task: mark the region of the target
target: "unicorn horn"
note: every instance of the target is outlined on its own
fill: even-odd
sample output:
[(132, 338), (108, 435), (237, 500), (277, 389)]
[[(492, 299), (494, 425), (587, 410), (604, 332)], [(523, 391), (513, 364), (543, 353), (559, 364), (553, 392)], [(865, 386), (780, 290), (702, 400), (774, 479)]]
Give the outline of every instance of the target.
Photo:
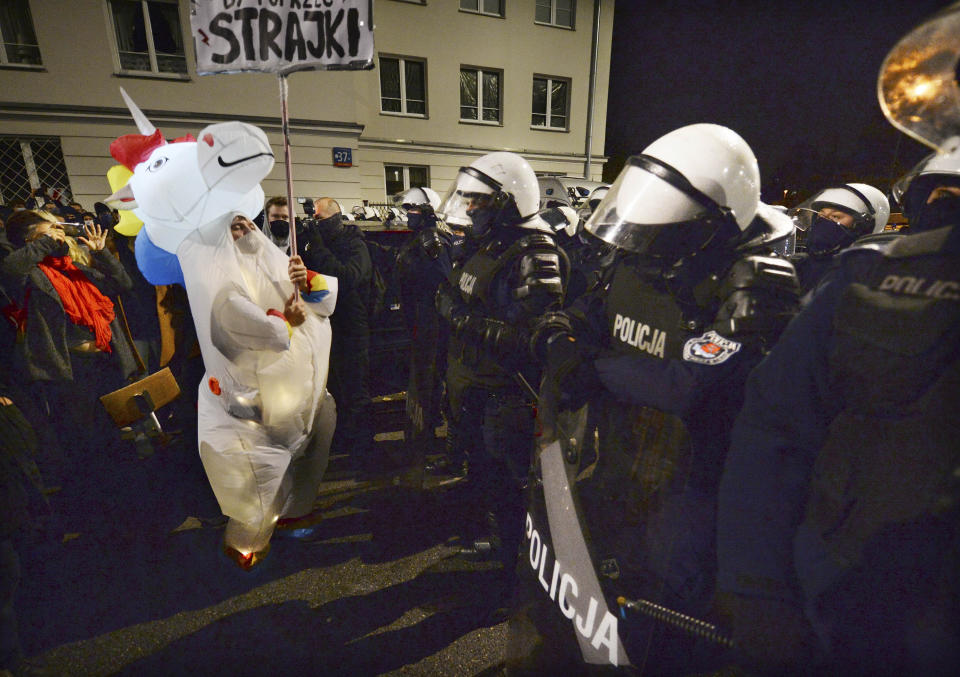
[(120, 88), (121, 94), (141, 134), (147, 136), (152, 135), (156, 130), (155, 126), (149, 121), (145, 115), (129, 96), (122, 86)]

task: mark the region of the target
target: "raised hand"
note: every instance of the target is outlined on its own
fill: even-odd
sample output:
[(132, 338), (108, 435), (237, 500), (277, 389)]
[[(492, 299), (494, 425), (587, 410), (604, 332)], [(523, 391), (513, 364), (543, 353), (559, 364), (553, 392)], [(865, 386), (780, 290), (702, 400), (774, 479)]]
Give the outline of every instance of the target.
[(94, 223), (93, 226), (84, 226), (84, 232), (86, 237), (80, 236), (78, 240), (92, 251), (99, 251), (105, 248), (107, 232), (97, 223)]

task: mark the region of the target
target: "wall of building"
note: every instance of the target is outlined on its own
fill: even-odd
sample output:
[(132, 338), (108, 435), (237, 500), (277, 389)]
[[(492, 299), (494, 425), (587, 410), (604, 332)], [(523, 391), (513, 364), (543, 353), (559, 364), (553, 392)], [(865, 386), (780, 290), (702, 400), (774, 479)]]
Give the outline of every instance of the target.
[[(347, 209), (363, 200), (378, 202), (385, 200), (384, 164), (427, 165), (432, 187), (443, 193), (459, 168), (492, 149), (523, 153), (537, 171), (582, 175), (584, 162), (593, 0), (579, 0), (574, 31), (534, 24), (534, 0), (505, 0), (505, 19), (460, 12), (458, 0), (428, 0), (423, 4), (391, 0), (378, 0), (375, 5), (376, 53), (426, 58), (428, 116), (419, 119), (380, 113), (379, 71), (296, 73), (289, 78), (295, 194), (305, 196), (333, 195)], [(268, 195), (286, 192), (279, 124), (278, 79), (268, 74), (197, 76), (189, 33), (188, 0), (180, 0), (180, 18), (186, 38), (188, 73), (184, 78), (120, 76), (107, 0), (29, 0), (43, 61), (42, 70), (0, 69), (0, 134), (59, 136), (74, 195), (87, 207), (110, 191), (103, 174), (114, 163), (108, 154), (109, 143), (118, 135), (135, 131), (118, 91), (122, 85), (167, 137), (196, 134), (208, 123), (238, 118), (265, 128), (279, 161), (263, 186)], [(461, 65), (502, 69), (502, 124), (489, 126), (459, 122), (459, 71)], [(564, 77), (571, 80), (569, 130), (559, 131), (530, 128), (533, 74)], [(601, 175), (614, 0), (595, 0), (602, 3), (598, 76), (595, 102), (592, 177)], [(332, 148), (352, 148), (354, 167), (333, 167)]]

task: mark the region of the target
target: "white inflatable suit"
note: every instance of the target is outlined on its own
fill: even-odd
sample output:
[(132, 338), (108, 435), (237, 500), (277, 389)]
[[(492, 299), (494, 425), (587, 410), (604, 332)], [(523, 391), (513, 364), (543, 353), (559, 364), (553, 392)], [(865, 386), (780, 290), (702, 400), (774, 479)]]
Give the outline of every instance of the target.
[(265, 134), (257, 127), (237, 122), (211, 124), (200, 133), (200, 138), (166, 144), (132, 102), (126, 99), (143, 134), (120, 138), (110, 148), (114, 156), (133, 171), (129, 182), (108, 198), (108, 203), (133, 212), (145, 225), (137, 240), (138, 261), (147, 279), (156, 284), (140, 257), (142, 247), (176, 255), (188, 295), (206, 371), (199, 390), (198, 437), (201, 460), (223, 513), (229, 517), (225, 543), (246, 558), (267, 548), (277, 520), (283, 516), (297, 517), (310, 511), (326, 465), (336, 417), (333, 399), (326, 391), (331, 333), (329, 319), (337, 298), (337, 278), (311, 274), (311, 293), (302, 295), (308, 308), (306, 322), (291, 329), (281, 316), (286, 300), (294, 293), (286, 256), (256, 228), (235, 242), (229, 228), (235, 213), (251, 219), (262, 207), (264, 195), (259, 183), (273, 166), (273, 156)]

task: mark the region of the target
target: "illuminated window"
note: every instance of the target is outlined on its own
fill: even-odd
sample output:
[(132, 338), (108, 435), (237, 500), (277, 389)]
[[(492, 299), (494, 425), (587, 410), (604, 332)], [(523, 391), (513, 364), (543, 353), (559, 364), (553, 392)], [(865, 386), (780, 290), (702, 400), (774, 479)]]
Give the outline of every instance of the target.
[(549, 25), (566, 28), (574, 28), (575, 6), (575, 0), (536, 0), (535, 19), (536, 23)]
[(380, 68), (381, 112), (392, 113), (420, 116), (426, 116), (426, 89), (425, 78), (426, 64), (424, 60), (405, 57), (390, 57), (380, 56)]
[(27, 0), (4, 0), (0, 5), (0, 53), (0, 64), (9, 65), (38, 66), (42, 64), (40, 52), (35, 33), (31, 14)]
[(110, 0), (109, 4), (113, 25), (120, 68), (123, 72), (184, 75), (188, 73), (180, 20), (178, 3), (174, 0)]
[(501, 122), (501, 87), (502, 75), (501, 71), (474, 68), (462, 67), (460, 71), (460, 119), (464, 121), (473, 121), (495, 123)]
[(566, 79), (550, 77), (534, 77), (533, 81), (531, 126), (557, 129), (568, 129), (570, 80)]

